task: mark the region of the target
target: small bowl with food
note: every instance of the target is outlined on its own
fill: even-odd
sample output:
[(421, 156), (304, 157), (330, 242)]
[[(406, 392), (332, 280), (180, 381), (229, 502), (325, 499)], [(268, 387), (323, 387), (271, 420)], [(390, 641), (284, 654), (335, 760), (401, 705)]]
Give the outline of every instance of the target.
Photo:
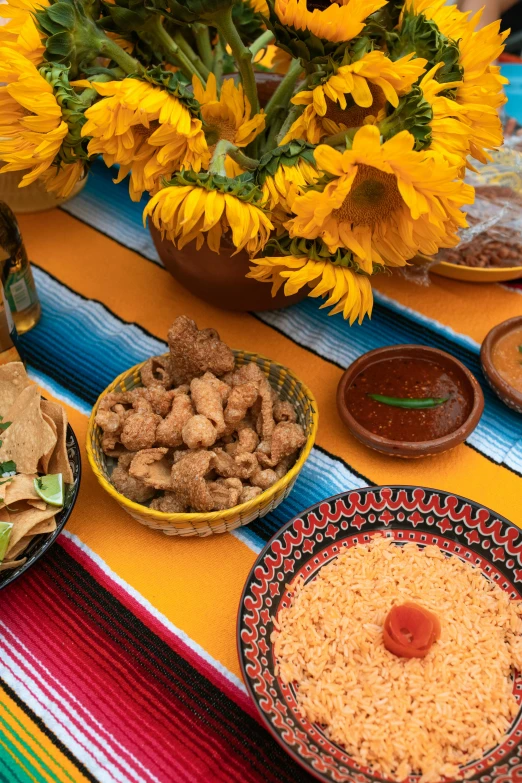
[(484, 403), (483, 393), (477, 380), (463, 364), (446, 352), (423, 345), (394, 345), (370, 351), (358, 358), (342, 375), (337, 392), (337, 405), (340, 417), (355, 437), (367, 446), (385, 454), (407, 458), (435, 455), (452, 448), (464, 441), (475, 428), (483, 411)]
[(441, 250), (434, 259), (423, 259), (432, 263), (429, 270), (438, 275), (467, 282), (502, 282), (522, 277), (522, 166), (520, 154), (505, 148), (494, 155), (494, 162), (487, 166), (478, 166), (476, 173), (469, 173), (467, 179), (475, 188), (475, 201), (467, 210), (468, 227), (460, 232), (460, 242), (456, 247)]
[(481, 351), (481, 363), (484, 374), (490, 385), (498, 396), (504, 403), (518, 412), (522, 414), (522, 315), (507, 320), (494, 327), (487, 335), (482, 344)]
[(68, 422), (65, 410), (59, 403), (43, 399), (37, 385), (30, 380), (21, 362), (11, 362), (0, 366), (0, 590), (20, 576), (40, 558), (54, 542), (67, 522), (75, 503), (80, 483), (81, 465), (78, 443)]
[(192, 319), (180, 315), (173, 323), (168, 334), (169, 353), (151, 358), (120, 375), (101, 395), (93, 409), (88, 429), (87, 452), (91, 466), (101, 484), (127, 512), (141, 523), (170, 535), (203, 536), (232, 530), (268, 513), (287, 497), (313, 446), (318, 424), (317, 406), (313, 394), (290, 370), (258, 354), (230, 349), (213, 329), (199, 330)]

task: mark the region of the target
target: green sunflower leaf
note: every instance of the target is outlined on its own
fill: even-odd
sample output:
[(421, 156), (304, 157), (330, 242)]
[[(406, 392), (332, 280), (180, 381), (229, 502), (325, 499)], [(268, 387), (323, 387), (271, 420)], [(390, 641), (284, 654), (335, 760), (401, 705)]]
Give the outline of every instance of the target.
[(400, 98), (397, 108), (378, 125), (384, 140), (389, 139), (403, 130), (409, 131), (415, 137), (415, 150), (421, 150), (427, 148), (431, 142), (431, 129), (430, 124), (433, 118), (433, 112), (431, 106), (424, 98), (420, 87), (414, 86), (408, 94)]

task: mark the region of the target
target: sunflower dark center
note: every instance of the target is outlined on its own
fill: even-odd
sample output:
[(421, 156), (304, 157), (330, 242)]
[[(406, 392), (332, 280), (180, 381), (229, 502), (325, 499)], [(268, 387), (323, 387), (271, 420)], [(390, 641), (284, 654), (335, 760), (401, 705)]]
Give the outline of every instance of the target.
[(161, 126), (157, 120), (152, 120), (149, 124), (148, 128), (143, 125), (137, 125), (133, 126), (133, 131), (136, 136), (142, 139), (147, 139)]
[(381, 88), (371, 83), (367, 83), (372, 95), (373, 101), (370, 107), (364, 107), (357, 105), (351, 96), (347, 96), (347, 105), (346, 109), (342, 109), (338, 103), (326, 97), (327, 110), (325, 117), (347, 128), (359, 127), (364, 124), (365, 118), (369, 116), (376, 116), (386, 103), (386, 98)]
[(307, 0), (307, 7), (309, 11), (318, 10), (323, 11), (327, 9), (331, 4), (331, 0)]
[(350, 192), (339, 209), (334, 211), (334, 215), (339, 222), (347, 222), (353, 225), (373, 225), (386, 219), (404, 204), (403, 200), (398, 189), (395, 176), (364, 164), (360, 164)]

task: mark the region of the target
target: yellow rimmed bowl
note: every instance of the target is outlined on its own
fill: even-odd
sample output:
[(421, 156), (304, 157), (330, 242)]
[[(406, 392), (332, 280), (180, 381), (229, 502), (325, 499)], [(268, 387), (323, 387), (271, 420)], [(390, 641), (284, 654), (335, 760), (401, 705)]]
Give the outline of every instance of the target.
[(298, 423), (303, 426), (307, 439), (294, 466), (276, 483), (251, 501), (225, 510), (206, 513), (164, 513), (130, 500), (116, 490), (110, 481), (110, 476), (117, 461), (104, 454), (101, 447), (102, 430), (94, 421), (101, 400), (107, 393), (129, 391), (142, 385), (140, 373), (143, 363), (136, 365), (120, 375), (101, 394), (93, 408), (89, 423), (86, 446), (89, 463), (102, 487), (114, 498), (125, 511), (142, 524), (171, 536), (204, 536), (231, 531), (271, 512), (289, 495), (300, 472), (310, 453), (316, 437), (318, 422), (317, 404), (313, 393), (289, 369), (257, 354), (234, 349), (236, 367), (253, 362), (259, 366), (281, 398), (292, 403), (296, 409)]

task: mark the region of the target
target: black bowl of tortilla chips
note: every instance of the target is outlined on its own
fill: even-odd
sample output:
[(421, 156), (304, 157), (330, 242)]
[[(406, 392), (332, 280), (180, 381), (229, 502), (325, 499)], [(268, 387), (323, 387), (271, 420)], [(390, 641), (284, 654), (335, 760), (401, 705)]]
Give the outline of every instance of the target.
[[(0, 589), (11, 583), (35, 563), (52, 545), (66, 524), (75, 503), (80, 483), (81, 465), (79, 446), (62, 405), (43, 399), (37, 386), (30, 381), (21, 363), (10, 363), (0, 366), (0, 521), (12, 523), (7, 551), (0, 563)], [(62, 473), (64, 488), (64, 504), (58, 508), (45, 502), (35, 490), (34, 479), (39, 476)]]

